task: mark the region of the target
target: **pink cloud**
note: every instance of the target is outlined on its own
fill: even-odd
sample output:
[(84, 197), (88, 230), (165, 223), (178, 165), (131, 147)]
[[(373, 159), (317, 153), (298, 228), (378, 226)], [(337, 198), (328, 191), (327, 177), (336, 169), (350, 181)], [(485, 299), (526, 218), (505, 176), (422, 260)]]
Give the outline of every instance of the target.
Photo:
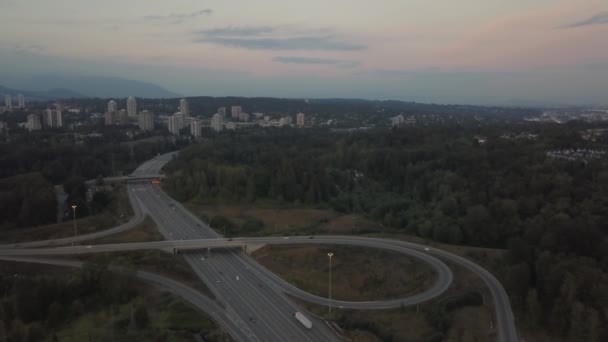
[(605, 38), (608, 34), (608, 25), (601, 25), (568, 29), (562, 28), (566, 24), (572, 22), (574, 18), (586, 18), (603, 9), (595, 6), (576, 5), (569, 3), (520, 14), (495, 20), (480, 28), (471, 36), (438, 49), (436, 56), (435, 64), (450, 68), (502, 68), (525, 67), (550, 64), (556, 65), (563, 64), (584, 63), (608, 58), (608, 44), (605, 44)]

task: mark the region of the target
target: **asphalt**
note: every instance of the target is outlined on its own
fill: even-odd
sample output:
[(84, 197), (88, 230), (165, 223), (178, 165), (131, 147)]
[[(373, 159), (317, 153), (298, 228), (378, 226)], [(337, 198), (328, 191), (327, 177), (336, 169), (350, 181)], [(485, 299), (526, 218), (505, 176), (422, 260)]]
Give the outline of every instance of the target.
[[(438, 260), (436, 256), (462, 266), (479, 275), (489, 288), (496, 308), (496, 322), (497, 340), (501, 342), (517, 342), (518, 338), (508, 297), (500, 282), (488, 271), (471, 261), (445, 251), (403, 241), (346, 236), (324, 236), (249, 238), (221, 239), (219, 235), (165, 194), (159, 187), (148, 184), (129, 184), (129, 197), (136, 206), (140, 206), (143, 213), (148, 213), (156, 222), (161, 232), (169, 241), (136, 244), (102, 245), (30, 249), (8, 249), (7, 247), (35, 247), (65, 244), (69, 239), (54, 240), (21, 244), (0, 246), (0, 258), (14, 258), (19, 255), (47, 255), (74, 254), (121, 250), (162, 249), (166, 250), (179, 249), (198, 275), (204, 280), (225, 307), (232, 324), (226, 324), (218, 320), (237, 340), (244, 336), (250, 341), (323, 341), (337, 339), (322, 322), (310, 317), (313, 321), (313, 331), (297, 331), (304, 328), (289, 320), (294, 311), (300, 309), (283, 294), (287, 293), (314, 303), (327, 304), (327, 299), (311, 295), (290, 285), (242, 253), (230, 247), (265, 244), (345, 244), (387, 249), (417, 257), (428, 263), (435, 269), (437, 280), (431, 288), (415, 296), (389, 301), (356, 302), (332, 301), (332, 305), (345, 308), (378, 309), (415, 304), (432, 298), (447, 289), (452, 279), (452, 274), (444, 263)], [(156, 174), (172, 155), (164, 155), (142, 164), (134, 175)], [(280, 331), (292, 329), (295, 324), (296, 332), (285, 337)], [(214, 248), (209, 257), (206, 252), (195, 251), (207, 247)], [(92, 238), (83, 235), (80, 241)]]
[[(231, 249), (222, 249), (212, 252), (210, 257), (204, 252), (185, 253), (184, 258), (191, 266), (196, 274), (201, 278), (227, 310), (234, 313), (239, 326), (252, 341), (338, 341), (337, 337), (327, 326), (325, 322), (308, 315), (313, 324), (313, 328), (309, 330), (302, 326), (292, 315), (297, 311), (304, 311), (283, 293), (264, 284), (242, 261), (247, 255)], [(163, 192), (158, 185), (145, 183), (133, 186), (132, 191), (141, 202), (147, 213), (155, 222), (160, 232), (168, 239), (177, 240), (202, 239), (219, 237), (218, 234)], [(158, 174), (162, 166), (171, 159), (172, 155), (162, 155), (140, 166), (133, 174), (135, 175)]]
[[(224, 329), (227, 330), (236, 341), (243, 342), (251, 340), (250, 336), (243, 333), (243, 329), (237, 325), (234, 315), (218, 305), (216, 302), (210, 299), (198, 291), (164, 276), (144, 271), (136, 271), (134, 275), (141, 280), (148, 283), (159, 287), (164, 290), (182, 298), (193, 305), (200, 310), (204, 312)], [(11, 257), (6, 257), (0, 256), (0, 260), (42, 264), (75, 268), (82, 268), (83, 262), (69, 260)], [(120, 268), (114, 268), (110, 270), (121, 272)]]
[[(113, 228), (89, 234), (57, 239), (32, 241), (12, 244), (4, 244), (0, 245), (0, 249), (13, 248), (28, 248), (50, 246), (59, 246), (74, 243), (78, 243), (84, 241), (91, 240), (108, 236), (123, 232), (133, 228), (144, 221), (145, 217), (141, 202), (133, 195), (132, 191), (128, 191), (128, 195), (134, 214), (129, 221)], [(134, 186), (128, 184), (127, 189), (129, 190)]]

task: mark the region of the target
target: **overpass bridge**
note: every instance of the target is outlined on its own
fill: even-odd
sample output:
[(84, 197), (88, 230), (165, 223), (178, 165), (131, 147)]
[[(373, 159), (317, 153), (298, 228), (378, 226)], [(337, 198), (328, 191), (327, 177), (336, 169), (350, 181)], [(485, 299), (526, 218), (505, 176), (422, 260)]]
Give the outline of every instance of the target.
[[(162, 180), (166, 178), (166, 175), (160, 174), (130, 174), (132, 175), (123, 176), (107, 177), (103, 178), (105, 183), (131, 183), (150, 182), (156, 180)], [(96, 179), (86, 181), (87, 184), (95, 184)]]

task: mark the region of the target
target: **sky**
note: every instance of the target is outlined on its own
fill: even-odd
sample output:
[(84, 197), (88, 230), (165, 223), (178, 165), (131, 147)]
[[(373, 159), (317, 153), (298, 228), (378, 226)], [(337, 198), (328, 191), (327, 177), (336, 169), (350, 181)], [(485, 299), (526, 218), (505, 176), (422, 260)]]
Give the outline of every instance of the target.
[(461, 0), (439, 1), (417, 0), (318, 0), (296, 1), (274, 0), (103, 0), (0, 0), (0, 84), (41, 74), (63, 74), (113, 76), (155, 83), (181, 95), (307, 97), (358, 97), (372, 99), (393, 99), (443, 103), (499, 104), (536, 103), (573, 104), (608, 104), (608, 0)]

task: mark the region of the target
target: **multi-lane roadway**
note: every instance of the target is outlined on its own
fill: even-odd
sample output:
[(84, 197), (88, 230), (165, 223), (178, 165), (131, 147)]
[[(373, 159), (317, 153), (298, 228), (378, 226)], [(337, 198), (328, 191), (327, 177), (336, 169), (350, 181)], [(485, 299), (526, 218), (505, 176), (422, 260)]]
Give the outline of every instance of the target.
[[(183, 255), (225, 308), (221, 313), (213, 312), (212, 316), (239, 341), (331, 341), (338, 339), (323, 322), (314, 319), (313, 330), (307, 330), (292, 318), (293, 312), (300, 310), (284, 293), (288, 293), (314, 303), (326, 304), (328, 300), (304, 292), (287, 283), (236, 249), (228, 247), (263, 244), (345, 244), (387, 249), (408, 254), (429, 263), (435, 270), (437, 277), (433, 286), (425, 291), (412, 297), (387, 301), (358, 302), (332, 301), (333, 306), (348, 308), (371, 309), (386, 308), (416, 304), (434, 297), (446, 290), (452, 279), (452, 274), (445, 264), (433, 256), (438, 256), (467, 268), (480, 276), (490, 289), (496, 309), (497, 340), (501, 342), (514, 342), (518, 340), (509, 300), (502, 286), (488, 271), (468, 260), (444, 251), (402, 241), (345, 236), (245, 238), (224, 239), (163, 192), (158, 186), (143, 183), (128, 185), (129, 196), (135, 212), (134, 222), (147, 214), (153, 218), (161, 232), (168, 241), (134, 244), (104, 245), (88, 245), (71, 247), (28, 249), (11, 249), (5, 247), (39, 247), (71, 242), (66, 239), (0, 246), (0, 258), (16, 258), (20, 255), (49, 255), (87, 253), (120, 250), (132, 250), (156, 248), (171, 250), (175, 248), (182, 251), (196, 249)], [(134, 172), (134, 176), (157, 174), (162, 166), (173, 157), (169, 154), (157, 157), (143, 164)], [(203, 303), (186, 290), (181, 289), (181, 296), (193, 302)], [(200, 249), (206, 247), (214, 248), (210, 255)], [(88, 237), (84, 236), (77, 241), (83, 241)], [(131, 228), (132, 224), (118, 231)]]
[[(314, 320), (312, 329), (305, 329), (292, 315), (301, 309), (281, 291), (266, 284), (253, 269), (259, 266), (238, 250), (230, 249), (221, 249), (213, 253), (210, 258), (205, 252), (194, 252), (185, 254), (184, 257), (196, 273), (212, 291), (217, 299), (225, 306), (251, 341), (338, 341), (336, 336), (321, 320)], [(130, 190), (142, 204), (144, 210), (155, 222), (160, 232), (169, 240), (181, 240), (219, 238), (218, 234), (162, 191), (157, 185), (143, 183), (130, 186)], [(143, 164), (133, 174), (158, 174), (161, 167), (173, 156), (163, 155)]]

